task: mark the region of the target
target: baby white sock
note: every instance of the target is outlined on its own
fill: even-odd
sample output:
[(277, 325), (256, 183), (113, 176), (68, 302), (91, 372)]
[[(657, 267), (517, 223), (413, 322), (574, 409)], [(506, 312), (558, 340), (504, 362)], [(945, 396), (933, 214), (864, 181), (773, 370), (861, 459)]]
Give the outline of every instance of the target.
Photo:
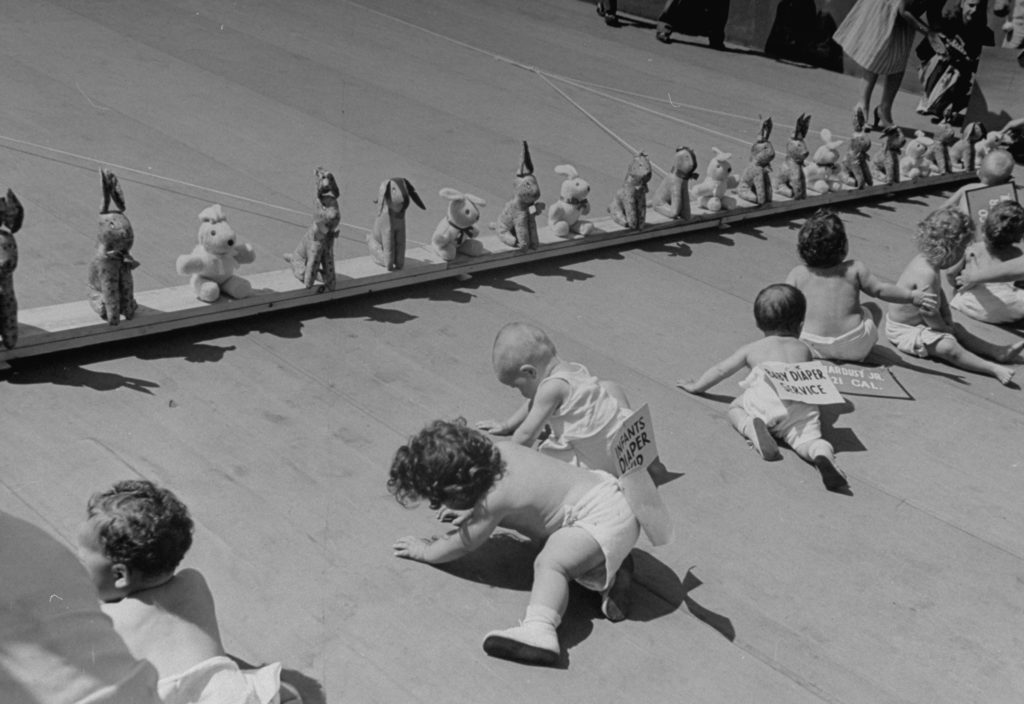
[(561, 621), (561, 615), (555, 610), (549, 607), (538, 604), (528, 604), (526, 611), (526, 615), (523, 621), (523, 626), (537, 627), (545, 630), (549, 629), (556, 630)]

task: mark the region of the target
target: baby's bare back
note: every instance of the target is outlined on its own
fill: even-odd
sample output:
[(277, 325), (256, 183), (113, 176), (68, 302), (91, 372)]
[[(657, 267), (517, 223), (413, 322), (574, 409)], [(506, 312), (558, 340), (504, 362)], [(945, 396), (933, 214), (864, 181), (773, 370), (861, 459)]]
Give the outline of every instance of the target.
[(497, 445), (506, 465), (506, 472), (496, 484), (487, 501), (494, 511), (500, 511), (503, 515), (500, 525), (517, 531), (535, 540), (544, 540), (561, 527), (565, 506), (574, 504), (600, 482), (600, 475), (591, 470), (579, 468), (518, 444), (510, 442), (501, 442)]
[(765, 362), (796, 363), (812, 361), (812, 355), (809, 347), (798, 339), (794, 337), (770, 335), (750, 344), (747, 348), (747, 365), (752, 368)]
[(861, 322), (863, 316), (860, 299), (860, 283), (854, 261), (847, 261), (834, 267), (824, 268), (797, 267), (791, 276), (792, 283), (803, 292), (807, 301), (807, 308), (803, 330), (808, 333), (824, 337), (838, 337), (856, 328)]

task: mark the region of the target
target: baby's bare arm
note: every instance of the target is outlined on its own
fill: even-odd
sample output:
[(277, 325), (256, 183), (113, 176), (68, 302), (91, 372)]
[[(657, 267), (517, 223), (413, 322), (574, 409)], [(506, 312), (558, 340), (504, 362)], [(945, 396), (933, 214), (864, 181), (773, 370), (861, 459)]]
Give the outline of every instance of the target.
[(714, 365), (707, 370), (696, 380), (689, 379), (676, 381), (676, 385), (689, 393), (698, 394), (703, 392), (727, 378), (748, 364), (747, 359), (750, 345), (745, 345), (723, 360)]
[(970, 286), (983, 283), (1004, 282), (1010, 282), (1024, 280), (1024, 257), (1016, 257), (1016, 258), (1004, 261), (990, 261), (986, 264), (975, 267), (965, 267), (956, 281), (962, 286)]
[(921, 309), (923, 314), (930, 314), (936, 312), (938, 305), (938, 297), (935, 292), (922, 290), (913, 290), (902, 285), (885, 280), (875, 275), (862, 263), (857, 261), (854, 266), (854, 270), (860, 290), (873, 297), (889, 302), (911, 304)]
[(560, 407), (568, 394), (568, 385), (565, 381), (558, 379), (547, 379), (540, 384), (530, 406), (528, 414), (512, 435), (513, 442), (529, 447), (533, 445), (552, 413)]
[(455, 530), (442, 537), (424, 538), (405, 536), (397, 539), (393, 545), (393, 554), (397, 557), (435, 564), (439, 564), (455, 560), (476, 549), (488, 539), (498, 525), (499, 519), (479, 504), (466, 521)]
[(530, 407), (530, 400), (526, 400), (509, 418), (504, 421), (499, 421), (492, 419), (481, 420), (476, 423), (476, 427), (497, 436), (507, 436), (512, 434), (518, 429), (529, 413)]

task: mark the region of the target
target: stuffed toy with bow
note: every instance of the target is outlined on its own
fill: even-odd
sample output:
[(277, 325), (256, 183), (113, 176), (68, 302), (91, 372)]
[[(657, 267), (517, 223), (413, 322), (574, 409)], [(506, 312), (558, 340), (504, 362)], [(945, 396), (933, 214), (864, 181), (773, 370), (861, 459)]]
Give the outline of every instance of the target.
[(843, 140), (833, 139), (831, 131), (826, 128), (819, 132), (822, 142), (811, 158), (811, 163), (805, 167), (805, 176), (808, 187), (811, 191), (820, 194), (841, 190), (843, 183), (841, 157), (838, 147), (842, 144)]
[(577, 170), (572, 165), (559, 165), (553, 170), (565, 177), (560, 187), (560, 198), (548, 208), (547, 213), (549, 227), (556, 236), (566, 238), (573, 234), (586, 235), (593, 231), (594, 224), (582, 218), (590, 213), (590, 204), (588, 198), (590, 191), (590, 186), (588, 182), (579, 177)]
[(479, 256), (485, 252), (482, 243), (477, 240), (479, 229), (475, 226), (481, 217), (480, 209), (486, 205), (485, 199), (447, 187), (440, 190), (439, 195), (449, 201), (446, 217), (440, 221), (431, 238), (432, 247), (444, 261), (453, 261), (458, 252), (469, 256)]
[(545, 204), (539, 200), (541, 194), (539, 184), (534, 174), (534, 170), (527, 142), (523, 140), (522, 159), (514, 181), (514, 196), (505, 205), (496, 222), (490, 224), (491, 229), (495, 230), (500, 241), (510, 247), (522, 250), (536, 249), (539, 245), (536, 216), (544, 210)]
[(103, 189), (103, 205), (100, 212), (96, 253), (89, 266), (89, 302), (94, 311), (111, 325), (118, 325), (122, 315), (127, 321), (133, 317), (137, 309), (132, 271), (141, 264), (129, 255), (134, 242), (133, 228), (125, 213), (125, 199), (116, 175), (105, 169), (100, 169)]
[(932, 138), (927, 137), (923, 131), (917, 130), (913, 139), (908, 140), (903, 151), (903, 155), (900, 159), (900, 171), (901, 179), (910, 180), (931, 175), (934, 165), (927, 157), (927, 153), (933, 142)]
[(726, 195), (727, 191), (736, 187), (738, 182), (732, 171), (732, 166), (729, 160), (733, 156), (713, 146), (714, 155), (709, 162), (704, 180), (693, 188), (691, 192), (699, 207), (710, 212), (714, 212), (735, 207), (736, 203), (731, 197)]
[(405, 213), (413, 202), (421, 209), (426, 208), (409, 179), (398, 177), (387, 179), (381, 183), (377, 199), (378, 211), (371, 230), (367, 234), (367, 244), (374, 262), (390, 271), (402, 269), (404, 265), (406, 245), (406, 232)]

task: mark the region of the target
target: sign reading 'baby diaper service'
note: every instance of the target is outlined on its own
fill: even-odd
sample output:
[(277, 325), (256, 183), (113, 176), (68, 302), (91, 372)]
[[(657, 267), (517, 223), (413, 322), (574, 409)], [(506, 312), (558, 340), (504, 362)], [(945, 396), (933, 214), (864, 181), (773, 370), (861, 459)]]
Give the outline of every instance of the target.
[(793, 364), (779, 363), (764, 363), (760, 365), (764, 371), (765, 377), (775, 390), (781, 400), (799, 401), (814, 405), (827, 405), (844, 403), (843, 399), (829, 373), (820, 361)]

